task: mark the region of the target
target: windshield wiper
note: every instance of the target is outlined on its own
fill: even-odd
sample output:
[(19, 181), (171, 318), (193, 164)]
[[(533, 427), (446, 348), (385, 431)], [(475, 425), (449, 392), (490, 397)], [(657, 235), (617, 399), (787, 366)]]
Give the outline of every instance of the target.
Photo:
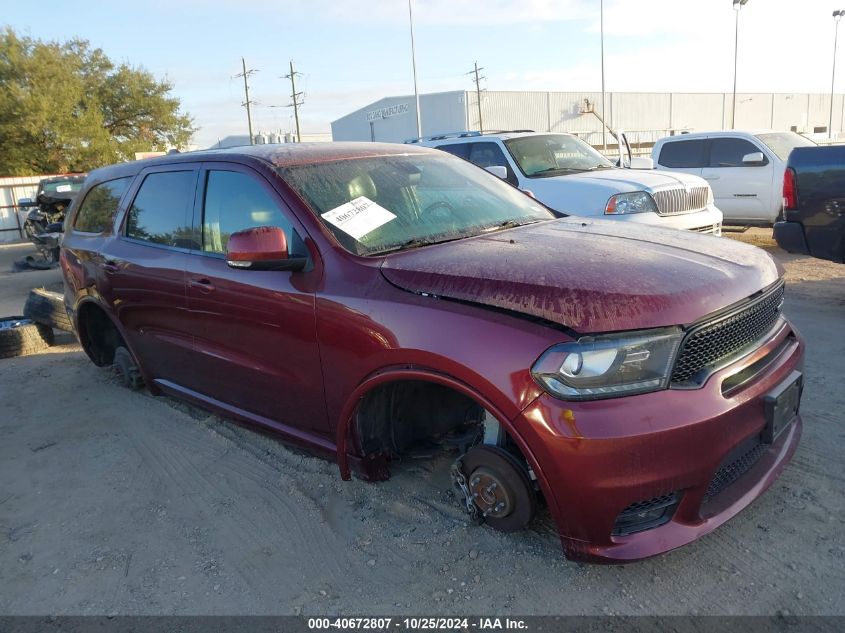
[(520, 222), (516, 220), (510, 219), (496, 225), (483, 230), (481, 234), (485, 234), (501, 230), (513, 228), (530, 224), (536, 223), (542, 221), (542, 220), (537, 219), (524, 222)]
[(459, 236), (443, 239), (436, 239), (431, 237), (421, 238), (414, 238), (400, 244), (390, 246), (380, 249), (368, 252), (367, 255), (380, 255), (398, 251), (411, 249), (425, 246), (453, 241), (466, 237), (466, 235), (459, 235)]
[(566, 171), (572, 168), (558, 167), (549, 167), (544, 169), (537, 171), (531, 173), (531, 176), (534, 176), (552, 171)]

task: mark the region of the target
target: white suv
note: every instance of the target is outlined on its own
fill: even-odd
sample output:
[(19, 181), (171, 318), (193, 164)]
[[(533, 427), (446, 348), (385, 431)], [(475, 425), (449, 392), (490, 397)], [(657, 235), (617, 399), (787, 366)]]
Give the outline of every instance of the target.
[[(691, 230), (702, 233), (721, 235), (722, 214), (714, 204), (712, 192), (706, 182), (699, 177), (644, 169), (620, 168), (582, 140), (571, 134), (524, 132), (490, 133), (467, 132), (432, 137), (416, 142), (454, 154), (490, 171), (517, 187), (530, 193), (546, 205), (558, 211), (581, 216), (595, 216), (663, 227)], [(651, 166), (651, 160), (633, 158), (632, 163), (636, 166), (638, 162)]]
[(757, 131), (741, 131), (740, 130), (683, 134), (657, 140), (652, 152), (653, 162), (661, 168), (701, 176), (710, 183), (717, 205), (724, 215), (725, 224), (772, 226), (782, 212), (782, 182), (787, 159), (793, 147), (816, 145), (813, 141), (793, 132)]

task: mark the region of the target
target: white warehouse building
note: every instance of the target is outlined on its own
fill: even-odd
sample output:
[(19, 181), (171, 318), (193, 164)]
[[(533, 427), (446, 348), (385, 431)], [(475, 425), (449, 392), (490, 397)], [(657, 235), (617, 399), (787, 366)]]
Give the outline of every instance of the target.
[[(647, 147), (660, 137), (687, 131), (705, 131), (731, 129), (733, 93), (607, 93), (606, 97), (606, 119), (609, 129), (625, 131), (632, 143)], [(604, 137), (601, 123), (602, 97), (601, 92), (482, 91), (481, 96), (481, 121), (485, 131), (528, 129), (536, 131), (569, 132), (577, 135), (594, 146), (615, 143), (609, 134)], [(831, 96), (827, 94), (789, 93), (737, 93), (734, 128), (791, 130), (801, 133), (827, 136)], [(363, 141), (402, 142), (417, 137), (415, 98), (411, 95), (384, 98), (361, 108), (331, 123), (333, 141)], [(420, 95), (421, 129), (424, 137), (460, 131), (481, 129), (476, 91), (451, 91)], [(845, 99), (838, 93), (833, 100), (833, 136), (839, 135), (845, 121)]]

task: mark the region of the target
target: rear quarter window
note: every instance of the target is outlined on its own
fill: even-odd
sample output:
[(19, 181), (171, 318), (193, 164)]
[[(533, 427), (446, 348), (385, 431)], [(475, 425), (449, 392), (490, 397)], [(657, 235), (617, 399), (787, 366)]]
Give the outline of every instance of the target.
[(76, 215), (73, 227), (78, 231), (89, 233), (102, 233), (113, 224), (120, 200), (131, 182), (133, 177), (126, 177), (101, 183), (91, 188), (85, 197)]
[(706, 151), (707, 139), (691, 139), (666, 142), (661, 149), (658, 159), (658, 164), (666, 167), (685, 168), (701, 168), (705, 166), (706, 162)]

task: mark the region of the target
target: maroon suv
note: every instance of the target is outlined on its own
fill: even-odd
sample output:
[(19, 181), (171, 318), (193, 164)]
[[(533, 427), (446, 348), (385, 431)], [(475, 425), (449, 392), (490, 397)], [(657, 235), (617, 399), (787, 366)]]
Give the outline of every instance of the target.
[(472, 516), (506, 532), (527, 526), (541, 501), (548, 505), (568, 557), (597, 561), (627, 561), (666, 552), (711, 531), (744, 508), (773, 482), (794, 452), (801, 433), (802, 339), (781, 313), (784, 289), (780, 269), (764, 251), (732, 241), (684, 232), (562, 216), (479, 168), (442, 152), (395, 144), (275, 145), (183, 154), (107, 167), (90, 173), (69, 221), (62, 254), (66, 303), (85, 353), (99, 366), (115, 365), (128, 385), (178, 396), (242, 422), (262, 427), (337, 460), (342, 478), (386, 479), (390, 460), (435, 440), (459, 453), (451, 469), (459, 501)]

